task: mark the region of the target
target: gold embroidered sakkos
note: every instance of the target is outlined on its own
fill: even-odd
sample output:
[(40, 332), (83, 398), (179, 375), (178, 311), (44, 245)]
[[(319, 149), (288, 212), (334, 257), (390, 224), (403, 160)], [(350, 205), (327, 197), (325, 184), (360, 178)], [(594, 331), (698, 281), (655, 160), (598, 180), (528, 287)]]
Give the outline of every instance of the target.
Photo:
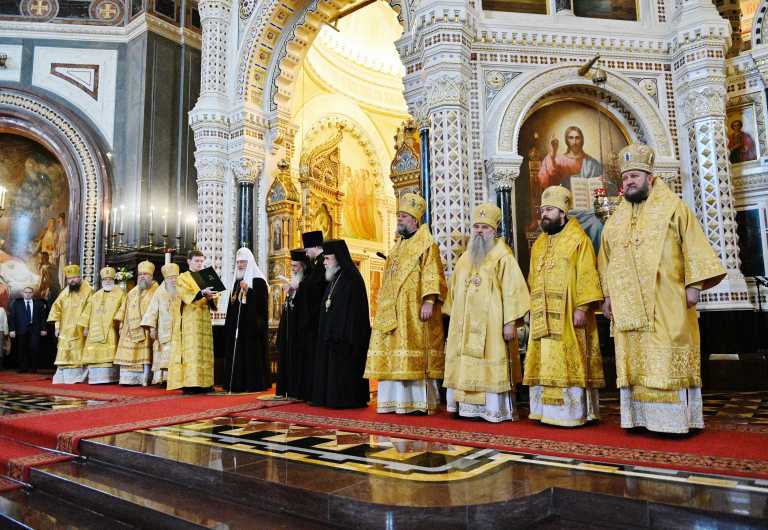
[[(440, 309), (447, 290), (439, 249), (426, 225), (421, 225), (412, 237), (398, 241), (389, 254), (385, 268), (385, 276), (378, 298), (377, 310), (374, 321), (366, 366), (365, 377), (386, 380), (416, 380), (426, 378), (438, 379), (443, 377), (444, 355), (442, 319)], [(420, 308), (427, 297), (435, 300), (435, 307), (431, 318), (426, 322), (420, 321)]]

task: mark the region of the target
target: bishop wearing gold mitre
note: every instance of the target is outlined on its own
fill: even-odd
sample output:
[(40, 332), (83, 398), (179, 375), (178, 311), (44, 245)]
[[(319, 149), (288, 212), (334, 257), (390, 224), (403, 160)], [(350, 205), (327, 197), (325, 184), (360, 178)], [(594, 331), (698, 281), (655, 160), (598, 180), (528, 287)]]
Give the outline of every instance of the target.
[(153, 342), (149, 335), (149, 331), (142, 326), (142, 319), (147, 310), (158, 285), (154, 279), (155, 265), (149, 261), (143, 261), (138, 264), (137, 284), (128, 294), (119, 313), (119, 318), (121, 322), (119, 343), (115, 360), (115, 364), (120, 366), (119, 383), (123, 385), (140, 385), (144, 386), (149, 385), (153, 351)]
[(155, 292), (142, 320), (142, 325), (150, 329), (150, 337), (155, 343), (152, 367), (153, 376), (151, 384), (161, 384), (166, 382), (168, 377), (168, 368), (173, 351), (181, 349), (181, 301), (176, 290), (176, 282), (180, 273), (179, 265), (172, 263), (167, 263), (161, 269), (164, 280)]
[(102, 288), (91, 295), (81, 315), (80, 324), (86, 337), (82, 360), (88, 371), (88, 383), (93, 384), (112, 383), (118, 381), (118, 373), (114, 363), (118, 340), (117, 328), (118, 324), (118, 315), (125, 298), (125, 293), (121, 288), (115, 285), (116, 270), (111, 267), (104, 267), (100, 272)]
[(625, 198), (607, 222), (603, 231), (598, 263), (605, 300), (603, 310), (611, 321), (616, 353), (617, 386), (620, 390), (621, 423), (623, 428), (642, 427), (659, 432), (686, 433), (692, 428), (703, 428), (700, 363), (700, 340), (696, 309), (700, 291), (716, 285), (725, 275), (725, 270), (709, 243), (695, 215), (675, 193), (659, 178), (654, 176), (654, 151), (644, 144), (630, 144), (618, 153)]
[(191, 273), (203, 270), (206, 256), (198, 250), (191, 250), (188, 255), (189, 272), (181, 273), (176, 282), (176, 290), (181, 301), (181, 328), (182, 348), (173, 349), (169, 365), (167, 390), (182, 388), (185, 393), (201, 393), (209, 390), (214, 385), (214, 359), (212, 327), (210, 306), (218, 295), (209, 288), (201, 290)]
[(503, 213), (496, 205), (485, 203), (474, 208), (472, 218), (472, 236), (468, 248), (457, 262), (450, 280), (450, 288), (442, 311), (450, 317), (445, 360), (445, 374), (444, 385), (447, 389), (448, 410), (462, 417), (478, 417), (493, 422), (516, 419), (513, 391), (521, 376), (517, 331), (517, 326), (528, 311), (530, 302), (528, 288), (512, 251), (502, 238), (495, 237)]
[(400, 238), (390, 252), (385, 265), (385, 274), (378, 297), (378, 303), (368, 350), (365, 377), (379, 380), (376, 412), (417, 413), (427, 414), (435, 411), (440, 403), (438, 379), (442, 379), (444, 370), (444, 342), (441, 307), (446, 295), (446, 284), (439, 249), (427, 225), (419, 223), (427, 205), (420, 195), (409, 193), (400, 198), (397, 216), (397, 231)]
[(83, 366), (82, 353), (85, 341), (83, 330), (79, 325), (81, 314), (93, 290), (88, 282), (82, 280), (79, 264), (65, 266), (64, 271), (67, 286), (60, 293), (52, 305), (47, 321), (55, 323), (55, 334), (58, 339), (57, 353), (55, 363), (57, 369), (53, 379), (53, 384), (69, 384), (82, 382), (86, 380), (88, 373), (87, 368)]
[(525, 358), (524, 383), (530, 386), (530, 419), (557, 426), (577, 426), (599, 418), (598, 388), (605, 386), (595, 314), (596, 307), (603, 299), (592, 241), (575, 218), (569, 219), (567, 213), (572, 207), (572, 195), (566, 187), (550, 186), (542, 193), (540, 205), (540, 226), (543, 232), (534, 242), (531, 253), (529, 280), (531, 299), (530, 334)]

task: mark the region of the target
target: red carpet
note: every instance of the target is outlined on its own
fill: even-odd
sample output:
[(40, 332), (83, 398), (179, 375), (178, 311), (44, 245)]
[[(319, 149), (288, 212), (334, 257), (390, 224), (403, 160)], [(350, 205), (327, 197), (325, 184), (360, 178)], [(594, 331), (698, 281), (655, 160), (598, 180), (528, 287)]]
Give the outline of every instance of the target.
[[(0, 474), (19, 480), (28, 481), (29, 468), (33, 466), (49, 464), (65, 460), (68, 460), (66, 456), (59, 455), (6, 438), (0, 437)], [(0, 479), (0, 491), (17, 487), (16, 483)]]
[(121, 386), (116, 384), (102, 385), (74, 384), (61, 384), (53, 385), (49, 376), (47, 380), (34, 380), (22, 382), (6, 382), (0, 377), (0, 390), (12, 392), (53, 395), (77, 398), (108, 401), (171, 395), (182, 395), (180, 390), (169, 391), (157, 386), (142, 387), (138, 386)]
[(41, 374), (21, 373), (5, 371), (0, 371), (0, 383), (16, 383), (32, 381), (51, 380), (52, 376), (47, 374)]
[(254, 394), (246, 395), (219, 396), (211, 395), (181, 396), (171, 395), (133, 399), (84, 408), (27, 413), (0, 418), (0, 436), (41, 446), (54, 448), (68, 452), (77, 452), (79, 442), (82, 438), (105, 435), (226, 415), (243, 411), (279, 405), (280, 402), (260, 401)]
[(258, 420), (275, 421), (369, 433), (500, 449), (527, 453), (567, 457), (596, 461), (672, 468), (703, 472), (768, 478), (768, 435), (762, 433), (705, 431), (683, 437), (671, 435), (654, 434), (646, 431), (628, 432), (611, 421), (572, 429), (547, 426), (526, 419), (518, 421), (493, 424), (482, 421), (458, 420), (444, 412), (430, 417), (377, 414), (374, 407), (365, 409), (337, 410), (309, 406), (302, 403), (286, 405), (277, 409), (238, 413), (234, 415)]

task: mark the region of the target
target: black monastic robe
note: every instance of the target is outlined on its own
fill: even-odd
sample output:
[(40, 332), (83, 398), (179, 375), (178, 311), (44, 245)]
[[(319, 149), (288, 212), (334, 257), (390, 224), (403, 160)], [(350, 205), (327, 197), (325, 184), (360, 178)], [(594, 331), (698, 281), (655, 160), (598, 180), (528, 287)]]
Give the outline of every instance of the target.
[[(260, 278), (254, 278), (251, 289), (247, 290), (245, 303), (240, 303), (240, 281), (236, 280), (230, 294), (230, 298), (225, 322), (226, 366), (224, 377), (224, 388), (230, 391), (230, 378), (232, 378), (231, 391), (242, 392), (261, 391), (269, 388), (271, 384), (268, 356), (268, 290), (265, 281)], [(235, 348), (235, 328), (239, 327), (236, 349)], [(233, 370), (233, 353), (235, 361)]]
[[(315, 374), (312, 404), (334, 408), (357, 408), (366, 406), (370, 397), (368, 380), (363, 378), (371, 330), (370, 326), (368, 302), (364, 280), (355, 266), (350, 260), (348, 264), (341, 262), (342, 269), (337, 273), (335, 288), (334, 281), (330, 281), (323, 294), (319, 322), (318, 348), (315, 357)], [(332, 302), (326, 308), (326, 301), (330, 297)]]
[(280, 322), (277, 338), (277, 346), (279, 353), (277, 395), (284, 395), (303, 400), (311, 400), (314, 375), (314, 357), (316, 348), (318, 324), (323, 293), (326, 285), (322, 255), (315, 259), (307, 271), (292, 300), (287, 297)]

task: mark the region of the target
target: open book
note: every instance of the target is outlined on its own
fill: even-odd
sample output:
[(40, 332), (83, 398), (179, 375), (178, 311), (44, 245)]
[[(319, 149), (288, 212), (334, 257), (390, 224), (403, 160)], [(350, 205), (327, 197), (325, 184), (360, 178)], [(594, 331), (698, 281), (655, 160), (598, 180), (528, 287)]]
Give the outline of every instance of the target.
[(589, 178), (583, 177), (570, 177), (570, 185), (573, 198), (573, 209), (578, 210), (592, 210), (594, 202), (594, 191), (599, 188), (605, 188), (602, 177), (593, 177)]

